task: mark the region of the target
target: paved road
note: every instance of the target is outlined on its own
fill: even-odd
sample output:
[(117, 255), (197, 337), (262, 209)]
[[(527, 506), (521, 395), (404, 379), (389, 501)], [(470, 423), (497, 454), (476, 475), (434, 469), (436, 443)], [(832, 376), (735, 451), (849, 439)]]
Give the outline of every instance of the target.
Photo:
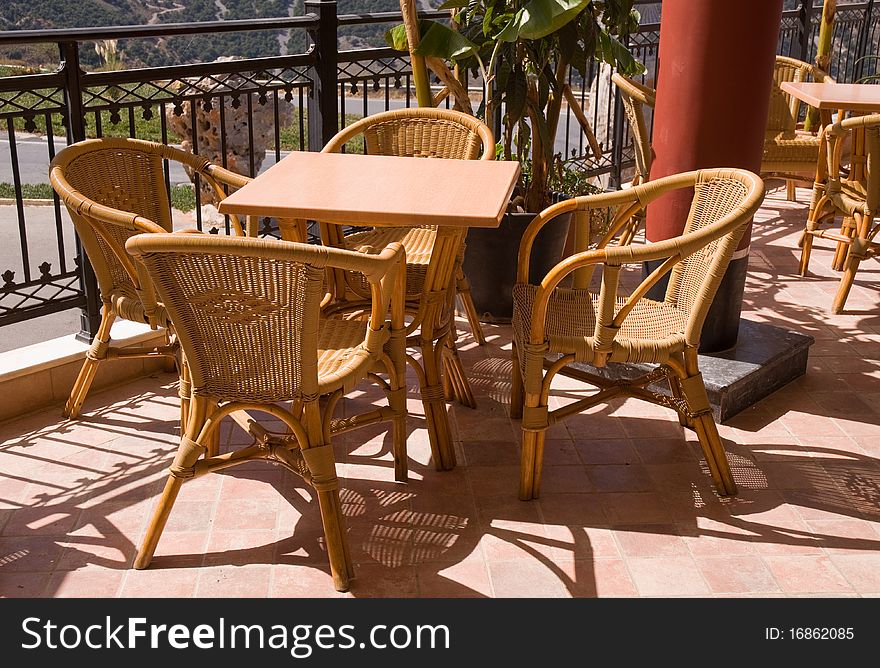
[[(16, 137), (16, 145), (21, 183), (47, 183), (49, 158), (48, 143), (44, 137), (18, 133)], [(13, 183), (13, 174), (10, 145), (7, 137), (0, 139), (0, 182)], [(363, 98), (357, 97), (345, 97), (345, 114), (363, 115), (364, 111)], [(568, 123), (569, 147), (578, 147), (581, 136), (580, 129), (573, 116)], [(564, 108), (556, 143), (556, 150), (562, 152), (566, 149), (565, 132), (568, 111)], [(172, 164), (170, 176), (172, 183), (189, 183), (189, 179), (181, 167)], [(366, 112), (371, 115), (385, 110), (385, 99), (368, 99)], [(275, 163), (275, 154), (270, 151), (265, 158), (261, 172)], [(56, 152), (61, 150), (67, 143), (61, 138), (56, 138), (55, 143)], [(391, 108), (402, 108), (405, 101), (392, 99), (390, 103)]]

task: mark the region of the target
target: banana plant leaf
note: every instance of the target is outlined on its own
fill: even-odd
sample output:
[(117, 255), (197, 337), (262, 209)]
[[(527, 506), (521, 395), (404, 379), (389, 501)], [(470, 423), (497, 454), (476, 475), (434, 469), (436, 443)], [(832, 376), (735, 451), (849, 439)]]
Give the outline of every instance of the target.
[(520, 38), (531, 39), (540, 39), (558, 30), (577, 17), (589, 4), (591, 0), (531, 0), (527, 5), (517, 12), (504, 29), (495, 38), (505, 41), (514, 41)]

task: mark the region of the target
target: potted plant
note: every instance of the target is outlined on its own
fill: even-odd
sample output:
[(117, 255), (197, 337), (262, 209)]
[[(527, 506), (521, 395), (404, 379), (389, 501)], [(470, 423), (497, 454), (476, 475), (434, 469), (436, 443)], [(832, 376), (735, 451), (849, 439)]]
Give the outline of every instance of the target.
[[(452, 28), (433, 21), (419, 21), (416, 31), (413, 22), (414, 12), (403, 11), (405, 24), (391, 29), (385, 36), (391, 46), (409, 51), (421, 69), (425, 62), (447, 87), (448, 75), (441, 64), (447, 60), (475, 72), (483, 82), (484, 96), (476, 114), (492, 125), (496, 114), (500, 114), (499, 159), (520, 160), (523, 175), (513, 196), (510, 214), (498, 230), (475, 230), (469, 235), (465, 269), (473, 288), (475, 301), (488, 320), (507, 320), (511, 314), (510, 289), (513, 283), (519, 239), (532, 217), (560, 197), (553, 187), (566, 179), (560, 156), (554, 152), (556, 132), (564, 101), (577, 104), (568, 84), (571, 68), (586, 82), (590, 60), (602, 60), (626, 75), (636, 75), (644, 70), (621, 41), (638, 26), (638, 17), (631, 0), (449, 0), (440, 7), (453, 10)], [(542, 275), (559, 259), (568, 231), (564, 222), (542, 232), (535, 252), (547, 257), (533, 256), (533, 274)], [(457, 106), (462, 106), (460, 93), (455, 97)], [(418, 99), (431, 99), (424, 92)], [(567, 190), (566, 195), (584, 194)], [(401, 0), (402, 10), (408, 1)]]

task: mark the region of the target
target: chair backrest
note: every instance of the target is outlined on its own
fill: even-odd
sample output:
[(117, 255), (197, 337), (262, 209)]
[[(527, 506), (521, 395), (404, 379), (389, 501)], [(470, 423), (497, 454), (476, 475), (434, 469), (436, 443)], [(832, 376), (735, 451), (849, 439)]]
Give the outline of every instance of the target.
[(767, 126), (767, 133), (775, 136), (781, 132), (793, 133), (797, 126), (802, 102), (781, 89), (780, 84), (785, 81), (792, 82), (834, 82), (833, 78), (822, 70), (809, 63), (785, 56), (776, 56), (773, 75)]
[(384, 328), (389, 285), (382, 285), (394, 262), (402, 262), (403, 254), (400, 244), (392, 244), (380, 253), (369, 255), (319, 246), (267, 239), (241, 238), (202, 234), (142, 234), (129, 239), (125, 248), (144, 265), (173, 323), (189, 366), (194, 394), (225, 400), (265, 403), (317, 397), (318, 387), (318, 340), (325, 268), (334, 266), (361, 271), (377, 289), (370, 321), (364, 324), (364, 347), (369, 350), (378, 342), (367, 333)]
[(656, 101), (655, 90), (615, 72), (611, 79), (621, 92), (621, 98), (627, 118), (633, 140), (636, 165), (636, 174), (632, 184), (642, 183), (649, 180), (650, 169), (653, 159), (650, 137), (645, 117), (644, 106), (654, 108)]
[(376, 155), (437, 158), (471, 160), (476, 159), (492, 160), (495, 156), (494, 137), (489, 127), (473, 116), (452, 110), (432, 108), (412, 108), (389, 111), (370, 116), (354, 123), (341, 131), (328, 142), (322, 152), (340, 152), (348, 141), (363, 134), (366, 153)]
[(50, 164), (50, 181), (69, 212), (77, 232), (94, 269), (102, 295), (106, 300), (120, 294), (134, 299), (141, 287), (135, 266), (124, 250), (125, 240), (138, 233), (171, 231), (171, 208), (163, 171), (163, 152), (152, 143), (116, 138), (106, 138), (72, 144), (57, 154)]
[[(526, 282), (528, 274), (528, 257), (533, 242), (541, 228), (556, 217), (571, 211), (585, 212), (612, 207), (618, 212), (610, 231), (598, 248), (569, 257), (557, 265), (544, 279), (535, 302), (533, 323), (543, 320), (550, 294), (570, 274), (603, 265), (601, 292), (596, 320), (597, 350), (602, 354), (608, 353), (622, 323), (634, 306), (660, 279), (670, 274), (664, 300), (666, 304), (684, 312), (686, 316), (685, 338), (689, 345), (698, 345), (704, 320), (729, 263), (751, 218), (763, 200), (764, 186), (760, 177), (743, 169), (705, 169), (664, 177), (617, 192), (579, 197), (552, 206), (535, 218), (523, 235), (519, 253), (518, 282)], [(694, 193), (683, 235), (662, 241), (643, 244), (606, 245), (616, 232), (626, 228), (629, 220), (658, 197), (668, 192), (693, 187)], [(658, 261), (665, 261), (633, 290), (622, 307), (618, 301), (620, 272), (622, 265)], [(667, 329), (660, 323), (641, 323), (643, 339), (651, 339)]]
[(160, 143), (124, 138), (100, 138), (72, 144), (58, 153), (50, 164), (50, 181), (69, 211), (75, 227), (95, 271), (101, 293), (105, 299), (113, 299), (115, 295), (145, 299), (143, 282), (124, 248), (125, 242), (133, 235), (148, 232), (170, 232), (172, 228), (171, 204), (164, 174), (164, 161), (174, 161), (211, 183), (220, 198), (225, 194), (220, 184), (237, 188), (250, 180), (211, 163), (206, 159)]

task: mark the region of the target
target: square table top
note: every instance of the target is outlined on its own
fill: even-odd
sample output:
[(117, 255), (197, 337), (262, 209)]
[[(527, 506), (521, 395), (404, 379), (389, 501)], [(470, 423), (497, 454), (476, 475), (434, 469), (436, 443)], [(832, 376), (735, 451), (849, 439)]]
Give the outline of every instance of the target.
[(309, 219), (340, 224), (382, 226), (437, 225), (455, 227), (496, 227), (500, 224), (519, 174), (519, 163), (513, 161), (454, 160), (294, 151), (219, 204), (220, 213), (268, 216), (289, 219)]
[(818, 109), (829, 110), (844, 110), (865, 112), (880, 111), (880, 86), (870, 84), (799, 82), (781, 82), (781, 89), (786, 92)]

